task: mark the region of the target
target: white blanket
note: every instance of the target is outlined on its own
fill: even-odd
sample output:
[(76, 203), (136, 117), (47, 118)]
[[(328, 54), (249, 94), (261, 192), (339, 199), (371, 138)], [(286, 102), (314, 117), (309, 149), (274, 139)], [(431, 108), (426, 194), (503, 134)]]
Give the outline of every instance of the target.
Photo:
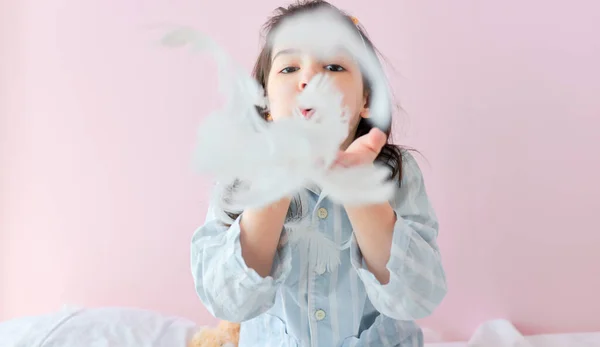
[(0, 323), (0, 347), (80, 347), (85, 346), (108, 347), (185, 347), (198, 327), (192, 322), (181, 318), (165, 316), (156, 312), (126, 308), (75, 309), (66, 308), (58, 312), (39, 316), (21, 318)]
[(471, 338), (465, 342), (435, 342), (426, 343), (426, 347), (600, 347), (600, 332), (590, 333), (560, 334), (551, 334), (528, 336), (522, 335), (508, 320), (490, 320), (480, 325)]
[[(71, 309), (66, 308), (58, 312), (39, 316), (20, 318), (0, 323), (0, 347), (80, 347), (84, 346), (107, 347), (185, 347), (195, 332), (201, 328), (194, 323), (182, 318), (166, 316), (156, 312), (127, 308)], [(524, 336), (507, 320), (493, 320), (484, 323), (477, 329), (469, 341), (463, 342), (433, 342), (426, 329), (426, 347), (600, 347), (600, 332), (594, 333), (564, 334)]]

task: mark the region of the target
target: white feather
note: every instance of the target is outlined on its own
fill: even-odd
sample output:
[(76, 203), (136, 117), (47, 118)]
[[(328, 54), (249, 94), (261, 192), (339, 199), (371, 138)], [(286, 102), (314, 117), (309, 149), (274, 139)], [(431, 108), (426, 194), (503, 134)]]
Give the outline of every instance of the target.
[[(315, 76), (298, 98), (298, 107), (315, 109), (315, 114), (308, 121), (296, 112), (285, 119), (270, 123), (264, 122), (255, 107), (265, 107), (267, 103), (263, 88), (237, 65), (214, 41), (189, 28), (182, 28), (171, 32), (162, 39), (164, 44), (173, 47), (189, 46), (194, 49), (211, 53), (218, 62), (219, 90), (227, 96), (227, 101), (223, 108), (208, 115), (203, 121), (199, 130), (196, 157), (197, 165), (201, 172), (213, 174), (218, 181), (230, 184), (236, 181), (244, 182), (234, 191), (229, 191), (223, 205), (231, 210), (242, 210), (248, 207), (264, 206), (285, 196), (299, 193), (307, 184), (316, 183), (334, 200), (343, 204), (373, 203), (389, 200), (393, 191), (392, 183), (386, 182), (387, 169), (377, 166), (329, 169), (336, 157), (341, 144), (349, 134), (347, 110), (343, 106), (343, 95), (335, 88), (328, 76), (323, 74)], [(290, 21), (277, 35), (282, 41), (310, 44), (318, 51), (326, 52), (333, 45), (342, 43), (360, 58), (368, 68), (370, 61), (365, 49), (355, 41), (342, 39), (356, 36), (343, 32), (345, 27), (338, 25), (326, 16), (302, 17), (302, 21)], [(380, 110), (386, 110), (385, 105), (375, 109), (381, 122)], [(376, 70), (372, 66), (365, 71)], [(379, 96), (382, 89), (379, 84)]]

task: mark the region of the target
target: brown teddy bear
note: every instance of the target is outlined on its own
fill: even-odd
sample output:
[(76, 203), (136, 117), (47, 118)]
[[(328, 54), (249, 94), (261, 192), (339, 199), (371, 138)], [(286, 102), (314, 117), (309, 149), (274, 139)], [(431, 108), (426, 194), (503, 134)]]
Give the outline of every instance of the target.
[(226, 321), (221, 321), (216, 328), (203, 328), (194, 335), (188, 347), (237, 347), (240, 333), (240, 324)]

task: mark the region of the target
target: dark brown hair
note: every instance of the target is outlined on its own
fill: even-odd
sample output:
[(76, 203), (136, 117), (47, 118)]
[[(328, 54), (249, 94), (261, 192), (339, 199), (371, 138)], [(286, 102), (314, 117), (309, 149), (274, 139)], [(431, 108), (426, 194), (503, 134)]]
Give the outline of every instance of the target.
[[(331, 9), (340, 14), (341, 18), (345, 20), (357, 33), (368, 48), (372, 50), (375, 54), (381, 56), (367, 35), (365, 29), (358, 24), (354, 23), (353, 18), (339, 9), (327, 2), (322, 0), (300, 0), (288, 6), (277, 8), (273, 16), (269, 18), (262, 28), (262, 38), (264, 42), (260, 53), (255, 63), (252, 74), (256, 81), (261, 84), (265, 92), (267, 88), (268, 76), (271, 68), (272, 60), (272, 52), (271, 37), (272, 33), (285, 19), (295, 15), (319, 9)], [(395, 180), (400, 185), (402, 177), (402, 156), (404, 150), (400, 147), (391, 143), (392, 122), (390, 122), (385, 129), (381, 129), (386, 134), (387, 142), (382, 149), (376, 159), (376, 161), (387, 166), (390, 170), (389, 180)], [(357, 127), (354, 139), (369, 133), (373, 126), (368, 119), (361, 118)], [(300, 202), (296, 201), (296, 209), (295, 213), (290, 211), (288, 213), (288, 218), (298, 218), (302, 214)], [(367, 96), (371, 94), (371, 84), (367, 78), (363, 77), (364, 92)], [(228, 189), (231, 194), (241, 185), (241, 182), (236, 182)], [(234, 221), (240, 214), (227, 211), (225, 213)], [(266, 120), (268, 112), (266, 109), (257, 109), (262, 117)], [(379, 68), (384, 70), (380, 63)]]

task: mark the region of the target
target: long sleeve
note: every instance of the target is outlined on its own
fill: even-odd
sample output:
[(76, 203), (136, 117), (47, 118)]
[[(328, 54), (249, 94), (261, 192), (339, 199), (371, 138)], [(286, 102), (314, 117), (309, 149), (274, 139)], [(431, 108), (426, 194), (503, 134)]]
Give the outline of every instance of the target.
[(438, 222), (425, 190), (422, 174), (414, 158), (404, 153), (403, 180), (391, 204), (398, 218), (394, 227), (390, 258), (386, 266), (390, 273), (390, 281), (383, 286), (367, 268), (355, 237), (353, 237), (351, 248), (351, 262), (365, 286), (367, 294), (376, 309), (384, 315), (400, 320), (412, 320), (424, 318), (432, 313), (446, 295), (447, 290), (445, 274), (436, 240), (438, 232)]
[(291, 269), (291, 257), (288, 245), (284, 245), (279, 247), (276, 253), (271, 274), (263, 279), (256, 271), (247, 266), (242, 256), (240, 240), (240, 218), (239, 216), (229, 228), (219, 222), (215, 216), (214, 207), (210, 205), (205, 224), (195, 231), (191, 246), (191, 265), (196, 291), (202, 302), (213, 316), (220, 319), (235, 322), (240, 322), (251, 319), (267, 311), (273, 306), (278, 288), (284, 281)]

